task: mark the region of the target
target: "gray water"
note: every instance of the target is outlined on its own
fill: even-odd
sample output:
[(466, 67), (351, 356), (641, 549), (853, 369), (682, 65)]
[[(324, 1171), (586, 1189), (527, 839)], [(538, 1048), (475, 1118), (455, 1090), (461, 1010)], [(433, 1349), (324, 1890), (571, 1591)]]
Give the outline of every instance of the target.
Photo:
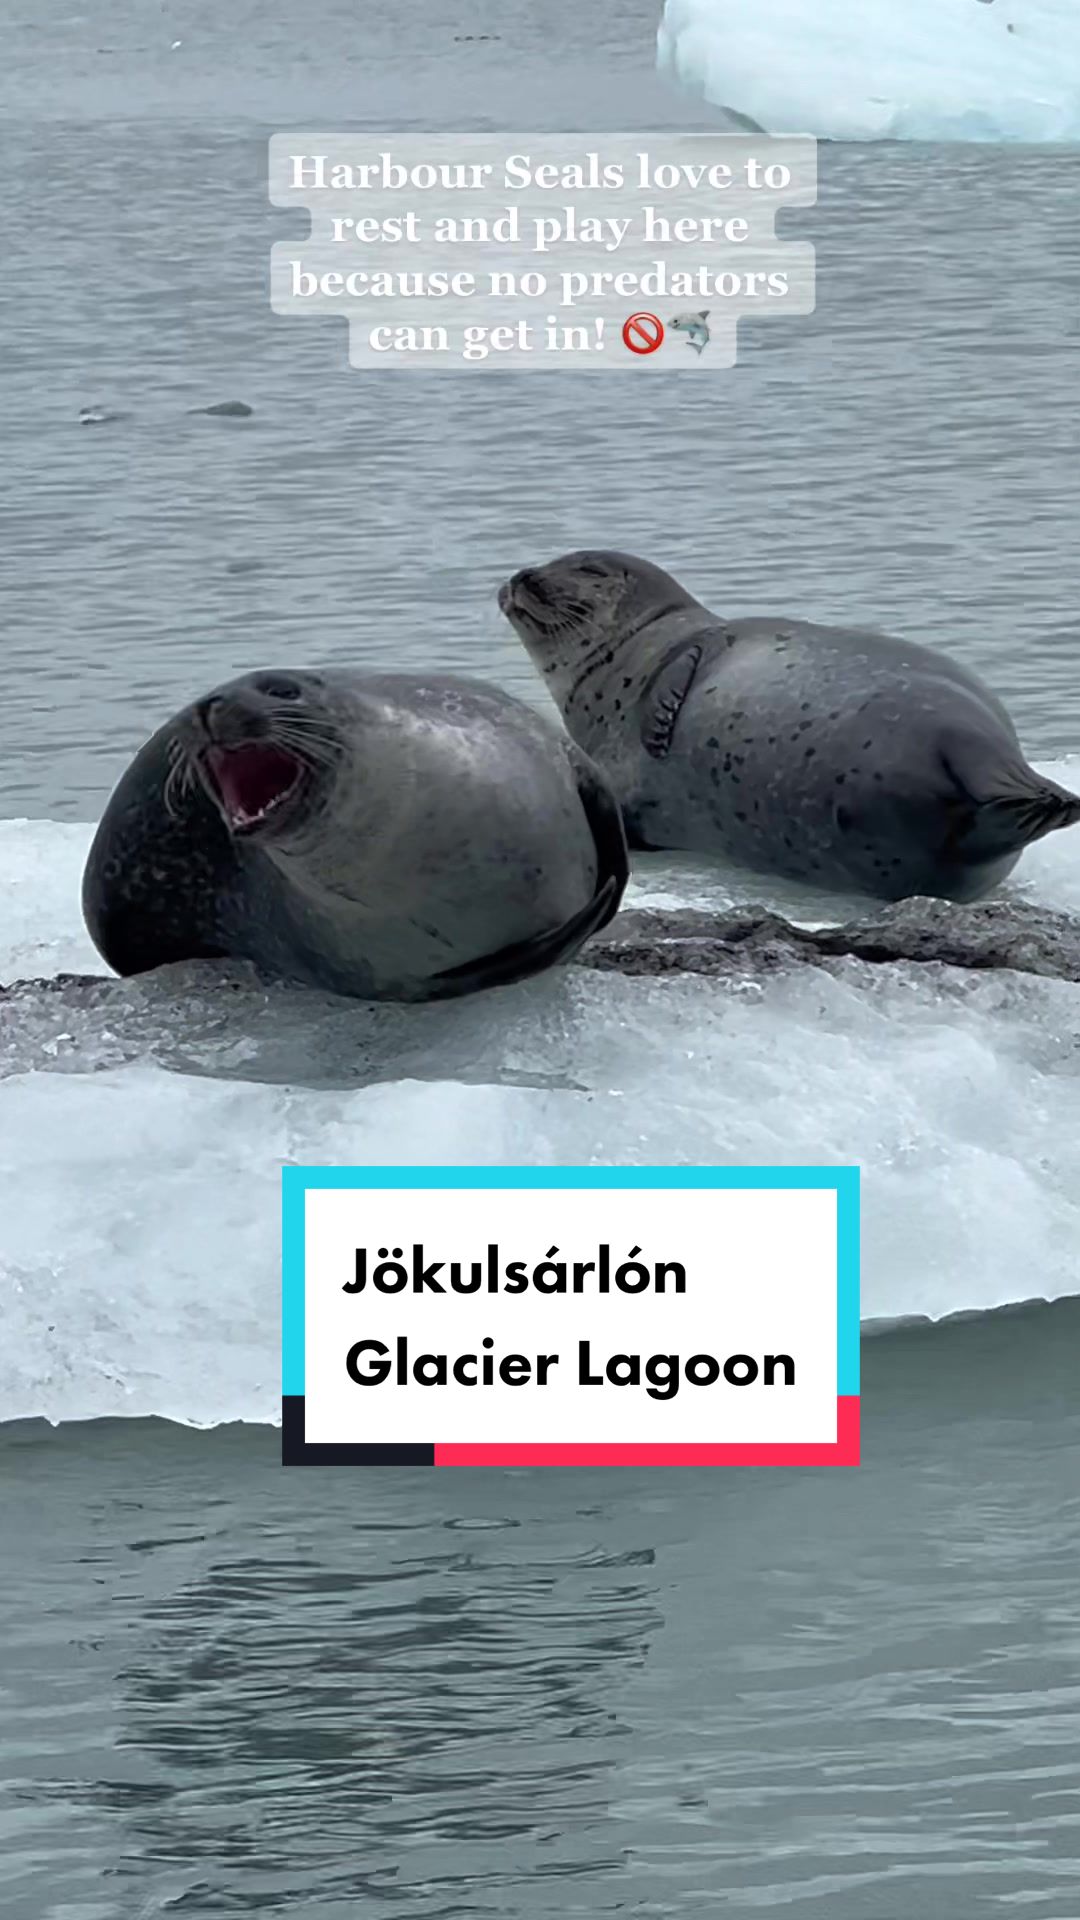
[(1080, 1425), (1073, 1374), (1080, 1310), (1072, 1303), (864, 1341), (865, 1460), (858, 1470), (399, 1472), (279, 1469), (276, 1434), (232, 1427), (210, 1437), (154, 1424), (9, 1429), (0, 1446), (0, 1522), (19, 1546), (0, 1588), (0, 1633), (6, 1652), (3, 1756), (12, 1784), (0, 1806), (8, 1920), (104, 1920), (161, 1914), (451, 1920), (474, 1916), (789, 1914), (833, 1920), (972, 1920), (1018, 1913), (1073, 1920), (1080, 1911), (1076, 1718), (1080, 1705)]
[[(481, 369), (364, 376), (346, 367), (344, 329), (270, 314), (268, 248), (289, 226), (265, 201), (266, 137), (284, 126), (592, 128), (700, 123), (651, 73), (655, 0), (426, 0), (412, 10), (340, 0), (101, 0), (0, 0), (4, 261), (0, 281), (0, 607), (4, 631), (0, 814), (93, 820), (137, 743), (191, 695), (248, 666), (348, 660), (473, 670), (539, 698), (493, 591), (524, 560), (586, 543), (618, 544), (659, 559), (724, 611), (774, 608), (873, 624), (949, 645), (984, 672), (1011, 705), (1031, 754), (1050, 758), (1080, 745), (1077, 155), (1051, 152), (822, 148), (820, 205), (787, 224), (818, 247), (817, 315), (743, 330), (737, 369), (691, 382)], [(271, 1432), (127, 1422), (0, 1430), (0, 1846), (10, 1920), (148, 1920), (156, 1914), (461, 1920), (466, 1915), (791, 1913), (866, 1920), (1080, 1917), (1080, 1437), (1075, 1376), (1080, 1314), (1072, 1303), (867, 1341), (864, 1464), (857, 1472), (282, 1474)], [(188, 413), (227, 398), (255, 407), (250, 422)], [(94, 403), (127, 417), (83, 428), (78, 410)]]
[[(349, 370), (342, 323), (273, 316), (267, 295), (269, 248), (291, 225), (266, 199), (266, 137), (288, 125), (580, 127), (695, 125), (703, 114), (651, 72), (656, 0), (547, 0), (545, 6), (432, 0), (412, 8), (319, 0), (303, 5), (124, 0), (70, 14), (74, 0), (0, 0), (6, 258), (0, 281), (0, 498), (4, 692), (0, 723), (0, 813), (93, 820), (134, 749), (176, 707), (235, 671), (291, 661), (430, 665), (490, 675), (533, 698), (533, 672), (494, 603), (498, 582), (523, 562), (583, 544), (619, 545), (657, 558), (725, 612), (771, 608), (874, 624), (948, 645), (983, 671), (1013, 708), (1029, 752), (1049, 758), (1080, 743), (1079, 232), (1075, 153), (987, 149), (822, 148), (820, 205), (787, 218), (787, 230), (817, 245), (819, 297), (814, 317), (745, 325), (734, 372), (636, 380), (634, 366), (597, 380), (562, 369)], [(187, 413), (230, 398), (256, 408), (250, 422)], [(130, 415), (94, 428), (77, 424), (85, 404)]]

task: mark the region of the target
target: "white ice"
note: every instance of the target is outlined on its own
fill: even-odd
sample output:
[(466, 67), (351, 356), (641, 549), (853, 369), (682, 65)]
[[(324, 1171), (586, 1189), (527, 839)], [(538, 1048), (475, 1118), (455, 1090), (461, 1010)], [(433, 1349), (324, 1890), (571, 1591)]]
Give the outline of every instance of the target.
[[(278, 1178), (282, 1161), (535, 1163), (858, 1162), (864, 1170), (863, 1299), (867, 1318), (946, 1314), (1080, 1291), (1080, 987), (1019, 976), (849, 962), (837, 975), (806, 967), (752, 981), (637, 979), (571, 969), (513, 989), (438, 1008), (371, 1010), (340, 1002), (309, 1016), (303, 995), (272, 1004), (262, 1027), (291, 1037), (285, 1058), (302, 1067), (323, 1045), (382, 1061), (374, 1084), (301, 1084), (309, 1075), (273, 1064), (264, 1033), (246, 1049), (227, 1033), (184, 1068), (182, 1045), (166, 1066), (138, 1036), (165, 1016), (152, 1005), (118, 1047), (103, 1027), (66, 1025), (64, 1003), (49, 995), (38, 1025), (24, 1003), (0, 1003), (0, 1314), (0, 1417), (155, 1413), (196, 1423), (274, 1419), (278, 1404)], [(0, 979), (103, 969), (80, 926), (79, 879), (92, 828), (43, 822), (0, 822)], [(653, 864), (636, 890), (639, 902), (765, 899), (805, 919), (825, 918), (833, 902), (779, 895), (733, 874), (679, 862)], [(1027, 853), (1010, 892), (1080, 914), (1080, 829), (1052, 835)], [(1080, 760), (1046, 769), (1076, 786)], [(183, 1036), (190, 1011), (180, 1002), (169, 1018)]]
[(1080, 141), (1080, 7), (1075, 0), (824, 0), (666, 0), (658, 35), (658, 66), (698, 95), (749, 120), (768, 134), (804, 133), (835, 140), (1010, 141), (1033, 143)]

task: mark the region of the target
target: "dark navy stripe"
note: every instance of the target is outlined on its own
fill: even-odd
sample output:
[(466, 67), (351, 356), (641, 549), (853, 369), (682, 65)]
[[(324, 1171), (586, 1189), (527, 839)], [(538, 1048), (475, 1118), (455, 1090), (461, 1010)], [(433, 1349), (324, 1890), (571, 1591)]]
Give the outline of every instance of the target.
[(282, 1465), (287, 1466), (405, 1466), (435, 1467), (435, 1444), (414, 1444), (308, 1443), (305, 1438), (305, 1400), (303, 1395), (285, 1395), (282, 1400)]

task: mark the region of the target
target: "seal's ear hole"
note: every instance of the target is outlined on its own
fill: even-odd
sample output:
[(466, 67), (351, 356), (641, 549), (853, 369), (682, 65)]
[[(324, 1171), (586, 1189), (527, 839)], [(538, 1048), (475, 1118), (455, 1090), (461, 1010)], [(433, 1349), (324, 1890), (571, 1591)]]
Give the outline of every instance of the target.
[(303, 690), (298, 681), (286, 675), (272, 674), (257, 677), (256, 684), (258, 690), (269, 698), (286, 701), (293, 701), (301, 698)]

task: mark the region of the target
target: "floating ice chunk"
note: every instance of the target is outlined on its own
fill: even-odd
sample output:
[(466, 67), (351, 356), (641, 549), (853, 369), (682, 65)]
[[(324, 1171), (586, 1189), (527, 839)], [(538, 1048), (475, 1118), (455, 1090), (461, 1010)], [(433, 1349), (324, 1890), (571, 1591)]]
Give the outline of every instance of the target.
[[(279, 1171), (282, 1162), (538, 1164), (857, 1162), (864, 1170), (864, 1313), (872, 1319), (944, 1314), (1075, 1292), (1080, 1203), (1075, 1170), (1080, 1124), (1080, 989), (1055, 980), (843, 962), (835, 972), (806, 968), (756, 979), (636, 978), (569, 968), (485, 997), (421, 1008), (365, 1007), (202, 969), (0, 1004), (0, 1313), (0, 1417), (155, 1413), (196, 1423), (273, 1419), (278, 1411)], [(0, 978), (102, 969), (79, 926), (79, 878), (92, 829), (45, 823), (0, 823)], [(826, 917), (820, 897), (797, 898), (716, 865), (646, 861), (634, 891), (638, 902), (711, 905), (752, 897), (804, 919)], [(1051, 836), (1027, 853), (1014, 891), (1080, 912), (1080, 828)], [(1078, 764), (1048, 770), (1075, 783)]]
[(6, 1336), (0, 1360), (0, 1413), (67, 1419), (105, 1413), (157, 1413), (198, 1423), (275, 1417), (278, 1394), (278, 1176), (281, 1163), (690, 1164), (701, 1162), (859, 1162), (864, 1172), (864, 1313), (871, 1318), (944, 1314), (1075, 1292), (1080, 1216), (1074, 1157), (1080, 1122), (1077, 988), (1050, 981), (852, 965), (836, 976), (806, 969), (748, 988), (692, 977), (644, 980), (570, 970), (467, 1006), (449, 1007), (445, 1031), (426, 1030), (425, 1081), (404, 1077), (349, 1089), (266, 1083), (170, 1070), (140, 1058), (93, 1072), (21, 1071), (0, 1082), (0, 1280)]
[(83, 925), (80, 902), (82, 872), (95, 828), (90, 825), (18, 819), (0, 821), (0, 984), (27, 977), (46, 977), (63, 972), (108, 972)]
[(1080, 10), (1073, 0), (884, 0), (693, 0), (667, 0), (658, 32), (658, 65), (685, 86), (772, 134), (808, 133), (825, 139), (874, 140), (1080, 142)]

